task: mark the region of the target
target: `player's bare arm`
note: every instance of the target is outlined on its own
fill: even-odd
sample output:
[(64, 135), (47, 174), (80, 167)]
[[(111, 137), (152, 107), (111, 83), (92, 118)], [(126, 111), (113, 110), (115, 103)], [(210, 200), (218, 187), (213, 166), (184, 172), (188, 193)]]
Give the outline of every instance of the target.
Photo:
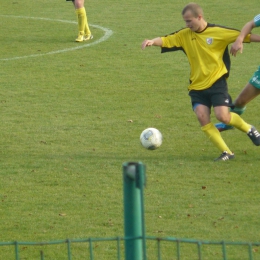
[(253, 42), (260, 42), (260, 35), (255, 34), (251, 34), (250, 37), (250, 41)]
[(153, 39), (151, 40), (147, 40), (149, 39), (144, 40), (141, 47), (143, 51), (146, 47), (151, 46), (160, 46), (161, 48), (162, 44), (162, 39), (159, 37)]
[[(237, 56), (236, 55), (239, 50), (241, 54), (243, 51), (243, 41), (247, 34), (248, 35), (250, 33), (255, 26), (254, 20), (252, 20), (245, 24), (246, 25), (242, 28), (241, 32), (236, 40), (232, 45), (230, 51), (230, 52), (233, 56)], [(251, 34), (250, 39), (251, 42), (259, 42), (260, 37), (259, 35)]]

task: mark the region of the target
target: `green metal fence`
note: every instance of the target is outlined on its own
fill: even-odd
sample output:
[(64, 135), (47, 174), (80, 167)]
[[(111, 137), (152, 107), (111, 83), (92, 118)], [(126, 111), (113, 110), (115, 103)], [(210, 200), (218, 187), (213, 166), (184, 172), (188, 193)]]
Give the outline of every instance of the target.
[[(195, 246), (193, 254), (191, 258), (187, 258), (190, 256), (184, 255), (185, 259), (199, 259), (197, 260), (208, 259), (212, 259), (203, 255), (203, 248), (206, 246), (219, 246), (217, 251), (219, 256), (214, 259), (224, 259), (222, 260), (232, 259), (246, 259), (251, 260), (258, 259), (253, 257), (254, 251), (254, 247), (256, 248), (260, 247), (260, 243), (235, 242), (219, 241), (209, 241), (186, 239), (182, 239), (171, 237), (163, 238), (148, 236), (146, 236), (147, 243), (154, 242), (153, 244), (149, 244), (146, 251), (149, 251), (153, 246), (153, 252), (156, 251), (156, 254), (147, 258), (147, 259), (166, 260), (171, 259), (182, 260), (182, 245), (192, 244)], [(36, 259), (24, 255), (22, 247), (26, 246), (35, 247), (38, 252), (38, 259), (45, 260), (54, 259), (52, 258), (48, 258), (45, 254), (43, 247), (57, 245), (65, 245), (67, 249), (66, 258), (61, 258), (70, 260), (77, 259), (82, 259), (77, 257), (73, 257), (73, 246), (76, 244), (83, 244), (86, 250), (86, 257), (83, 259), (88, 259), (92, 260), (97, 259), (99, 260), (97, 252), (101, 247), (95, 248), (95, 243), (106, 243), (111, 242), (115, 243), (114, 253), (110, 259), (120, 260), (127, 259), (122, 249), (122, 242), (133, 241), (142, 241), (143, 237), (112, 237), (110, 238), (98, 238), (76, 239), (70, 239), (54, 241), (44, 242), (0, 242), (0, 251), (1, 253), (1, 247), (8, 246), (13, 253), (13, 259), (17, 260), (26, 259)], [(228, 253), (227, 246), (239, 246), (243, 247), (242, 251), (244, 252), (243, 256), (236, 258)], [(164, 252), (162, 246), (165, 243), (170, 243), (170, 247), (172, 248), (172, 253), (167, 256), (163, 256)], [(139, 258), (139, 253), (137, 257), (133, 256), (132, 260), (142, 259), (144, 258)], [(0, 260), (2, 258), (0, 252)]]
[[(254, 253), (258, 251), (260, 243), (256, 242), (238, 242), (216, 241), (211, 241), (187, 239), (182, 239), (171, 237), (161, 238), (159, 237), (147, 236), (145, 232), (144, 201), (144, 189), (146, 181), (145, 166), (140, 162), (123, 163), (124, 207), (124, 237), (98, 238), (74, 239), (69, 239), (45, 242), (0, 242), (0, 259), (8, 260), (11, 259), (19, 260), (26, 259), (35, 259), (48, 260), (66, 259), (70, 260), (79, 259), (102, 260), (99, 251), (109, 243), (113, 245), (108, 259), (129, 260), (189, 260), (193, 259), (204, 260), (208, 259), (239, 260), (241, 259), (254, 260)], [(62, 247), (65, 252), (63, 257), (54, 257), (56, 250), (62, 250), (56, 246)], [(34, 257), (24, 253), (24, 248), (34, 248)], [(78, 248), (74, 249), (79, 245), (81, 245), (80, 251), (84, 251), (84, 257), (78, 255)], [(3, 258), (2, 250), (12, 251), (8, 253), (8, 258)], [(50, 247), (55, 247), (49, 250), (54, 251), (54, 255), (46, 254)], [(187, 247), (192, 247), (192, 249), (187, 250)], [(235, 246), (235, 250), (231, 250)]]

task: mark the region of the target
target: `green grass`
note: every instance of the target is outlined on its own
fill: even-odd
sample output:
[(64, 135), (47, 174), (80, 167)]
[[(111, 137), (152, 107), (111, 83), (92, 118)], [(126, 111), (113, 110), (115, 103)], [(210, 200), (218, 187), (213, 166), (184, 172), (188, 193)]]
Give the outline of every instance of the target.
[[(129, 161), (142, 161), (147, 167), (147, 186), (145, 190), (146, 235), (164, 237), (174, 237), (220, 241), (259, 241), (259, 170), (260, 163), (259, 148), (254, 146), (245, 134), (236, 130), (223, 133), (223, 137), (236, 155), (236, 160), (217, 164), (212, 160), (219, 155), (219, 151), (211, 145), (200, 130), (199, 125), (192, 111), (187, 91), (189, 72), (187, 59), (182, 53), (160, 54), (160, 50), (154, 47), (141, 51), (140, 47), (143, 40), (172, 32), (184, 26), (180, 12), (186, 3), (182, 1), (169, 2), (165, 0), (159, 1), (86, 1), (89, 24), (108, 28), (114, 32), (108, 40), (87, 48), (51, 55), (45, 53), (79, 46), (74, 41), (77, 35), (76, 19), (72, 4), (68, 2), (16, 0), (1, 3), (0, 19), (2, 39), (0, 53), (0, 104), (1, 114), (0, 137), (0, 241), (49, 241), (69, 238), (112, 237), (124, 235), (123, 218), (122, 163)], [(205, 11), (205, 17), (210, 22), (239, 28), (256, 14), (257, 1), (251, 1), (245, 6), (243, 2), (221, 0), (216, 4), (206, 0), (201, 4)], [(244, 54), (232, 59), (232, 70), (229, 82), (230, 92), (235, 98), (259, 64), (258, 43), (244, 46)], [(140, 146), (139, 135), (146, 127), (157, 127), (165, 137), (162, 147), (155, 151), (148, 151)], [(96, 259), (115, 259), (116, 243), (98, 243), (95, 247)], [(243, 118), (260, 129), (259, 112), (260, 106), (257, 98), (249, 104)], [(53, 250), (46, 247), (46, 259), (65, 259), (67, 247), (56, 245)], [(221, 259), (221, 247), (207, 246), (204, 259)], [(37, 259), (40, 248), (23, 247), (21, 255), (24, 259)], [(77, 245), (73, 252), (74, 259), (84, 259), (87, 247)], [(237, 247), (229, 247), (229, 259), (246, 259)], [(12, 259), (14, 248), (2, 247), (0, 251), (0, 259)], [(164, 259), (174, 259), (172, 246), (165, 244)], [(195, 246), (185, 245), (183, 259), (190, 259)], [(90, 26), (94, 35), (93, 42), (102, 37), (104, 32), (96, 27)], [(73, 23), (66, 23), (18, 17), (21, 16), (66, 20)], [(148, 242), (149, 259), (156, 259), (154, 242)], [(11, 58), (39, 54), (43, 55), (11, 60)], [(257, 247), (254, 251), (254, 258), (260, 258)]]

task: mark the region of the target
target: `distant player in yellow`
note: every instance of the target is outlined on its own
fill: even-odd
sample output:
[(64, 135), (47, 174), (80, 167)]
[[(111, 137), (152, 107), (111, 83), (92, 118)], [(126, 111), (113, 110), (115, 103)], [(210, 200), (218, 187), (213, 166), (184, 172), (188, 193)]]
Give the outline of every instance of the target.
[[(149, 46), (157, 46), (161, 47), (162, 52), (175, 51), (180, 50), (185, 53), (189, 61), (191, 71), (190, 74), (190, 84), (188, 88), (193, 110), (195, 113), (203, 131), (212, 143), (222, 152), (220, 156), (214, 160), (218, 161), (220, 160), (225, 161), (234, 158), (234, 154), (228, 147), (221, 136), (218, 130), (212, 122), (210, 118), (211, 112), (211, 107), (213, 107), (216, 118), (220, 121), (224, 123), (235, 127), (243, 132), (245, 132), (255, 145), (260, 146), (260, 135), (256, 129), (251, 125), (247, 123), (238, 115), (229, 111), (230, 97), (228, 93), (228, 88), (226, 80), (229, 74), (230, 64), (230, 59), (228, 51), (228, 45), (236, 40), (240, 32), (234, 29), (207, 23), (204, 18), (202, 9), (197, 3), (190, 3), (183, 8), (182, 12), (182, 16), (187, 28), (182, 29), (164, 37), (159, 37), (149, 40), (144, 40), (142, 44), (142, 50)], [(260, 41), (260, 36), (249, 34), (243, 40), (246, 42)]]
[(81, 42), (89, 40), (93, 38), (93, 36), (90, 31), (87, 19), (86, 11), (84, 5), (84, 0), (65, 0), (68, 1), (72, 1), (74, 5), (78, 21), (78, 37), (74, 40), (77, 42)]

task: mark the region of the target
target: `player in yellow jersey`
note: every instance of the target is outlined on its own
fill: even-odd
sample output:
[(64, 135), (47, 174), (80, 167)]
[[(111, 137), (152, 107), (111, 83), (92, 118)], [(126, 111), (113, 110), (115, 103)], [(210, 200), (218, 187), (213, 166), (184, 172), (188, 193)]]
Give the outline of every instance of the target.
[[(212, 24), (206, 22), (204, 18), (202, 9), (197, 3), (189, 3), (182, 11), (182, 16), (187, 28), (182, 29), (164, 37), (158, 37), (151, 40), (144, 40), (142, 44), (142, 50), (149, 46), (159, 46), (163, 52), (182, 50), (186, 55), (189, 61), (191, 70), (190, 75), (190, 84), (188, 88), (193, 109), (201, 126), (201, 129), (215, 146), (221, 151), (221, 155), (214, 160), (221, 160), (225, 161), (234, 158), (234, 154), (226, 144), (218, 130), (212, 122), (210, 118), (211, 108), (213, 105), (215, 115), (218, 120), (228, 125), (231, 125), (246, 133), (255, 145), (260, 145), (260, 136), (255, 127), (245, 122), (238, 114), (230, 112), (228, 107), (231, 101), (228, 93), (228, 89), (226, 80), (229, 76), (230, 60), (228, 49), (228, 45), (236, 40), (239, 34), (238, 30)], [(260, 42), (260, 35), (249, 34), (244, 38), (244, 42)]]
[(78, 21), (78, 37), (74, 40), (77, 42), (81, 42), (89, 40), (93, 38), (93, 36), (90, 31), (87, 19), (86, 11), (84, 5), (84, 0), (65, 0), (68, 1), (72, 1), (74, 5)]

